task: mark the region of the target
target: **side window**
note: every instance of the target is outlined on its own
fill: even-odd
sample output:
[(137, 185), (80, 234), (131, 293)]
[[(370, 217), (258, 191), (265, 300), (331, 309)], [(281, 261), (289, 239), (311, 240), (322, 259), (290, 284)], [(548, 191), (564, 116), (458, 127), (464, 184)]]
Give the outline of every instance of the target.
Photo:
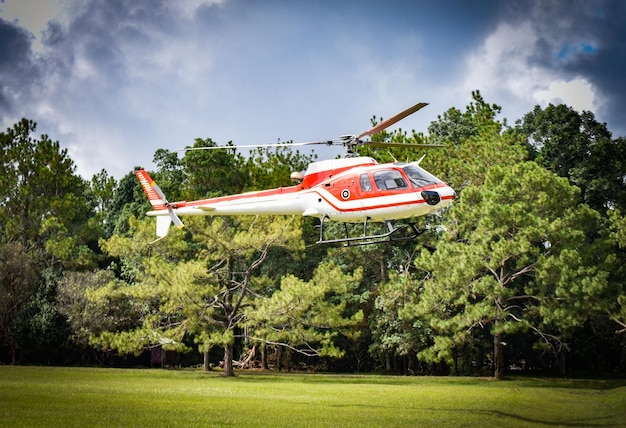
[(360, 179), (360, 183), (362, 191), (367, 192), (373, 191), (372, 190), (372, 185), (368, 174), (363, 173), (365, 174), (361, 174)]
[(374, 173), (374, 180), (379, 190), (389, 190), (404, 189), (408, 187), (406, 181), (400, 172), (395, 170), (388, 170), (386, 171), (381, 171)]

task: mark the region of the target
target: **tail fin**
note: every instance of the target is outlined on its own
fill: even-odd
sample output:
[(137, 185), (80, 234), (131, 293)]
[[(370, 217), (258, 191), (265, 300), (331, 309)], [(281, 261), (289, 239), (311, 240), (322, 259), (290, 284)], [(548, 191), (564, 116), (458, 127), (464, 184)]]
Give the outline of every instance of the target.
[(161, 238), (166, 236), (169, 230), (170, 226), (172, 222), (169, 216), (157, 216), (156, 219), (156, 233), (157, 237)]
[(156, 211), (167, 211), (167, 213), (157, 214), (156, 234), (160, 238), (166, 236), (172, 222), (178, 229), (185, 226), (173, 210), (162, 191), (145, 170), (139, 169), (134, 172), (137, 177), (155, 212)]

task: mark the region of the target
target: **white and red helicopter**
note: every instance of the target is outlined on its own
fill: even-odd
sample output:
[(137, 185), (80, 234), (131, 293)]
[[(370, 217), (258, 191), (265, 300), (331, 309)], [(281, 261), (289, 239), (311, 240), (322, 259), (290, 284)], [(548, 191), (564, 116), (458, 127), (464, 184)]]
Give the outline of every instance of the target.
[[(363, 141), (363, 137), (374, 135), (427, 105), (419, 103), (358, 135), (341, 136), (336, 140), (290, 144), (296, 146), (317, 144), (332, 145), (342, 145), (348, 150), (345, 158), (312, 162), (304, 173), (292, 173), (292, 179), (298, 183), (292, 186), (193, 201), (168, 202), (163, 192), (144, 169), (134, 171), (154, 209), (146, 214), (156, 217), (156, 233), (159, 239), (166, 236), (172, 223), (179, 228), (185, 226), (178, 216), (298, 215), (318, 218), (320, 222), (320, 236), (317, 244), (342, 243), (348, 246), (417, 238), (422, 231), (411, 222), (397, 226), (392, 222), (424, 215), (437, 211), (451, 204), (455, 197), (455, 191), (444, 182), (420, 167), (421, 160), (414, 162), (399, 162), (379, 164), (371, 157), (355, 156), (355, 148), (360, 145), (369, 145), (375, 147), (437, 147), (441, 146)], [(326, 239), (323, 224), (328, 221), (343, 222), (345, 227), (345, 237)], [(368, 234), (367, 229), (370, 222), (385, 222), (388, 230), (382, 233)], [(347, 223), (359, 223), (363, 225), (362, 234), (350, 236)], [(206, 147), (197, 149), (264, 147), (277, 145), (258, 145), (254, 146), (234, 146)]]

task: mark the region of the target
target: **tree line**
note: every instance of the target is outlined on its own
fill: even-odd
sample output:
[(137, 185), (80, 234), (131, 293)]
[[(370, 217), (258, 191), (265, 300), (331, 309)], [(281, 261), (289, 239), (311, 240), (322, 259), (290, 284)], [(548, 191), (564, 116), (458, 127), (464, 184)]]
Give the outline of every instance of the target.
[[(626, 208), (626, 138), (614, 138), (606, 125), (597, 121), (592, 112), (578, 112), (565, 105), (538, 106), (513, 125), (498, 117), (502, 108), (486, 102), (477, 90), (466, 109), (450, 108), (429, 125), (427, 134), (403, 131), (383, 132), (373, 138), (402, 142), (443, 144), (444, 148), (429, 152), (422, 165), (456, 189), (459, 198), (445, 213), (416, 219), (426, 231), (417, 241), (347, 248), (315, 245), (317, 220), (297, 217), (207, 217), (186, 219), (186, 228), (154, 243), (154, 220), (144, 217), (150, 207), (132, 170), (118, 181), (103, 170), (88, 181), (78, 176), (66, 150), (46, 135), (35, 138), (36, 124), (26, 118), (0, 134), (2, 171), (0, 184), (0, 362), (18, 364), (144, 364), (147, 350), (176, 351), (176, 365), (223, 365), (226, 376), (234, 374), (235, 366), (356, 372), (382, 370), (394, 373), (488, 375), (503, 378), (508, 370), (557, 374), (626, 372), (626, 294), (625, 290)], [(276, 148), (258, 148), (245, 157), (233, 150), (155, 151), (152, 175), (171, 201), (188, 200), (290, 185), (290, 172), (303, 170), (314, 158), (284, 145)], [(416, 153), (399, 148), (377, 153), (366, 146), (362, 153), (383, 162), (414, 157)], [(214, 140), (196, 139), (193, 147), (216, 146)]]

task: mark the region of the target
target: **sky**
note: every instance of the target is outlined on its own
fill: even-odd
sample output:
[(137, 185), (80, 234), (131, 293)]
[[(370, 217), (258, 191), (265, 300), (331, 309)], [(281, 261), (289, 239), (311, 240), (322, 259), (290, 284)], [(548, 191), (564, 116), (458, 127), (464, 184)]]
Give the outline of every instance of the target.
[[(280, 141), (322, 141), (369, 130), (372, 116), (385, 119), (421, 101), (431, 104), (390, 128), (427, 133), (428, 125), (452, 106), (462, 110), (471, 102), (471, 91), (479, 90), (486, 102), (502, 106), (501, 118), (512, 124), (536, 106), (564, 103), (579, 111), (592, 111), (598, 121), (605, 122), (615, 138), (626, 135), (626, 0), (411, 0), (301, 0), (0, 0), (0, 130), (5, 131), (24, 117), (37, 122), (36, 138), (45, 133), (67, 150), (79, 174), (87, 179), (104, 169), (118, 180), (139, 165), (151, 169), (156, 149), (178, 150), (193, 145), (195, 138), (209, 138), (221, 145), (231, 141), (236, 145), (271, 144)], [(342, 154), (338, 148), (321, 153), (317, 148), (318, 158)]]

